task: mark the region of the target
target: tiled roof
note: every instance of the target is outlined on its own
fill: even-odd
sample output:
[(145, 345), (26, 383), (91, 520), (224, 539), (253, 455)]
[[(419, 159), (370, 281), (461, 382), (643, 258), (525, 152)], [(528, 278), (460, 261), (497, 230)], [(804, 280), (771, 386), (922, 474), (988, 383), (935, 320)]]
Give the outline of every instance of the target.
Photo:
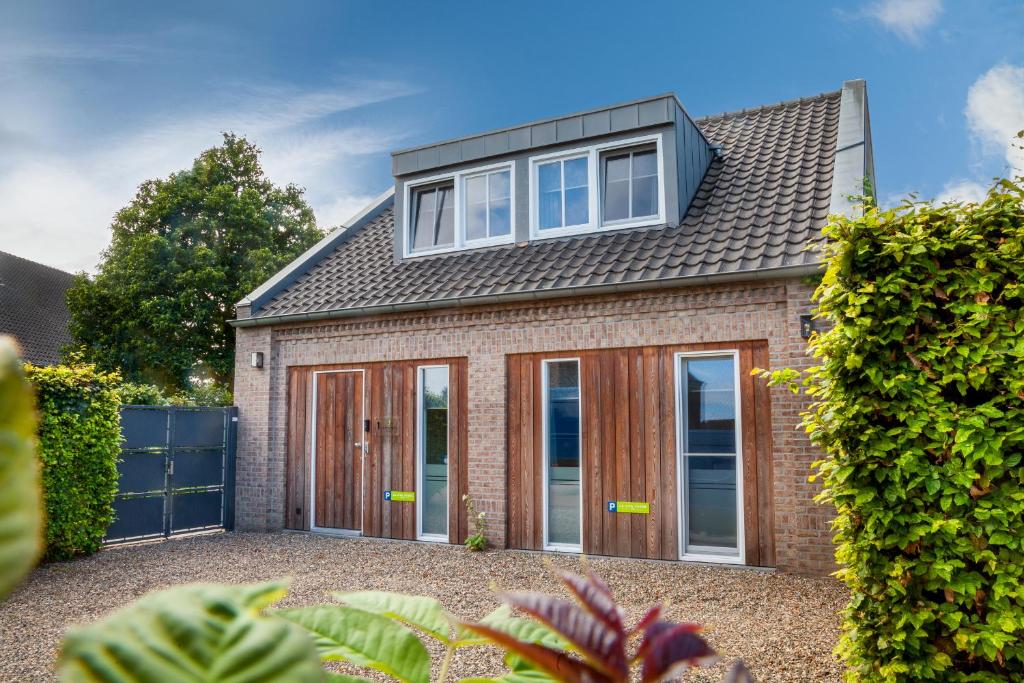
[(725, 153), (712, 163), (681, 225), (629, 230), (533, 242), (395, 262), (393, 257), (394, 213), (388, 207), (251, 315), (262, 317), (417, 304), (429, 305), (494, 295), (522, 296), (555, 290), (648, 283), (690, 277), (732, 274), (737, 277), (769, 269), (816, 264), (820, 256), (806, 248), (817, 240), (829, 213), (840, 104), (839, 92), (696, 120), (712, 144), (722, 144)]
[(61, 347), (71, 342), (68, 326), (70, 317), (65, 298), (74, 276), (69, 273), (0, 251), (0, 334), (11, 335), (16, 338), (21, 348), (23, 359), (38, 365), (49, 365), (59, 363)]

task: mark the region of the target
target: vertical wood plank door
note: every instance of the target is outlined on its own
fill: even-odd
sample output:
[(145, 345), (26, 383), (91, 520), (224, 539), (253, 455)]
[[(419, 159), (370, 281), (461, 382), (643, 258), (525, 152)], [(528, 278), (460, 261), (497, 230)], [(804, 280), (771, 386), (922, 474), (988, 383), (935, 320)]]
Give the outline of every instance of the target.
[(361, 527), (362, 505), (363, 378), (363, 373), (359, 371), (325, 372), (315, 374), (316, 401), (314, 471), (314, 524), (320, 528), (359, 531)]
[[(773, 566), (775, 562), (774, 529), (774, 492), (772, 459), (770, 393), (765, 383), (750, 376), (753, 367), (768, 367), (768, 346), (763, 340), (518, 354), (507, 356), (508, 491), (507, 536), (509, 547), (535, 550), (544, 549), (544, 526), (548, 513), (543, 492), (545, 460), (542, 417), (544, 389), (540, 369), (545, 360), (571, 357), (580, 358), (582, 442), (582, 551), (588, 554), (680, 560), (688, 496), (677, 435), (678, 426), (677, 352), (696, 359), (735, 359), (737, 375), (734, 391), (738, 404), (737, 454), (742, 453), (742, 468), (734, 474), (736, 495), (742, 491), (734, 534), (742, 518), (743, 547), (731, 550), (748, 565)], [(625, 514), (611, 511), (608, 504), (617, 501), (647, 503), (647, 514)], [(726, 495), (707, 492), (728, 491), (728, 481), (724, 487), (706, 486), (699, 492), (703, 495)], [(732, 549), (723, 543), (723, 556)]]

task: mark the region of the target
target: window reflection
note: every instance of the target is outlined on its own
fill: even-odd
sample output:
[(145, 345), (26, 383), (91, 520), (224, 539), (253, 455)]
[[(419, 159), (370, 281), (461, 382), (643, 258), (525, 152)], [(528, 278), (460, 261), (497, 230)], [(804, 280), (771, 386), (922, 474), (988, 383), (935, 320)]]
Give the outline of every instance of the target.
[(425, 535), (438, 535), (448, 537), (448, 438), (449, 404), (448, 366), (421, 368), (421, 438), (420, 449), (421, 495), (421, 532)]
[(554, 361), (546, 363), (546, 376), (545, 417), (547, 437), (546, 452), (548, 479), (548, 503), (547, 518), (548, 544), (580, 546), (580, 410), (579, 365), (576, 360), (566, 361)]
[(680, 388), (683, 477), (682, 504), (685, 516), (684, 551), (691, 554), (738, 555), (737, 463), (735, 357), (681, 357), (679, 371), (682, 379)]

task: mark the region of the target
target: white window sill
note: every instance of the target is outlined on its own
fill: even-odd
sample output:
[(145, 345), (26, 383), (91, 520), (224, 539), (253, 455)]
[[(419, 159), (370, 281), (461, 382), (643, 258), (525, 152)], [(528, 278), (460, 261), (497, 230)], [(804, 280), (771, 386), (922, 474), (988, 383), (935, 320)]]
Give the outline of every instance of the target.
[(680, 558), (681, 561), (690, 562), (697, 562), (713, 564), (730, 564), (741, 565), (745, 564), (743, 558), (736, 555), (717, 555), (709, 553), (694, 553), (684, 553)]
[(582, 546), (577, 546), (565, 544), (548, 544), (544, 546), (544, 550), (550, 552), (582, 554)]
[(448, 543), (448, 537), (444, 535), (434, 534), (422, 534), (417, 537), (418, 541), (426, 542), (441, 543)]
[(423, 257), (472, 251), (477, 249), (494, 246), (510, 245), (514, 244), (514, 237), (511, 235), (494, 238), (489, 238), (468, 242), (461, 246), (455, 246), (431, 249), (418, 250), (407, 253), (402, 257), (405, 259), (412, 259)]
[(531, 237), (531, 241), (540, 241), (560, 237), (599, 234), (621, 230), (645, 227), (655, 227), (665, 225), (665, 220), (659, 216), (633, 221), (608, 223), (595, 228), (591, 225), (573, 226), (562, 228), (538, 229)]

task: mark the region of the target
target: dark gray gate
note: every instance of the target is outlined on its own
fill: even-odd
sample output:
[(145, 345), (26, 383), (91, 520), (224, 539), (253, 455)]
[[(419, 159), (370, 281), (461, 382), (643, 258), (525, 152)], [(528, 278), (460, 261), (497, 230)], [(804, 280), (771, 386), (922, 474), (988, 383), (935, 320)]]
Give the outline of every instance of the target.
[(233, 529), (234, 523), (234, 479), (237, 408), (204, 408), (149, 406), (125, 406), (121, 408), (122, 452), (119, 466), (119, 490), (114, 502), (115, 520), (107, 532), (106, 543), (133, 541), (217, 528)]

